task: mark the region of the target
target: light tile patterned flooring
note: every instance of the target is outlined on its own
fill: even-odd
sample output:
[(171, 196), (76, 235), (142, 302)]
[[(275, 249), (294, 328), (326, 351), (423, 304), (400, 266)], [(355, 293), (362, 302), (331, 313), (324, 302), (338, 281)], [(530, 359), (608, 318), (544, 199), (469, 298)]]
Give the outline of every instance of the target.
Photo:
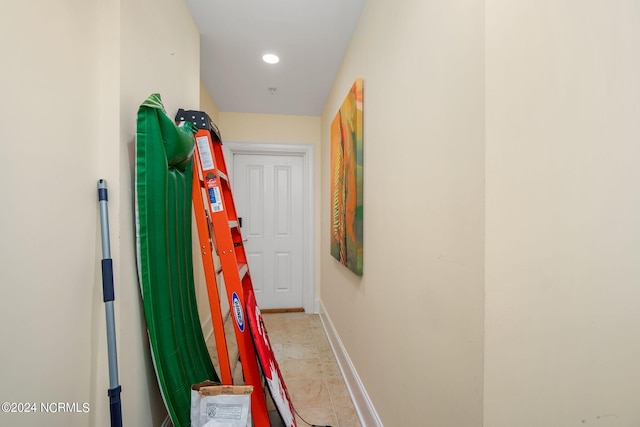
[[(301, 418), (312, 424), (339, 427), (362, 427), (322, 325), (319, 315), (302, 313), (279, 313), (267, 314), (263, 313), (263, 317), (271, 343), (294, 407), (300, 417), (296, 416), (297, 426), (302, 427), (307, 425)], [(237, 360), (237, 348), (230, 322), (226, 322), (227, 338), (231, 360)], [(241, 367), (237, 366), (234, 370), (234, 383), (242, 383)], [(210, 337), (208, 344), (215, 364), (216, 359), (214, 338)]]

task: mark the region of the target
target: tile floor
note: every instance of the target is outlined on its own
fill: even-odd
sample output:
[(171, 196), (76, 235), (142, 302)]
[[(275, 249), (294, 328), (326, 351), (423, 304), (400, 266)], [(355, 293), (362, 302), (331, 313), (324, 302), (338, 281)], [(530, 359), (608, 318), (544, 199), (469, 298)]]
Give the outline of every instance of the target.
[[(302, 313), (277, 313), (269, 314), (263, 313), (263, 317), (271, 343), (294, 407), (298, 415), (296, 420), (299, 427), (303, 427), (307, 425), (300, 417), (312, 424), (336, 427), (362, 427), (321, 322), (319, 315)], [(230, 322), (226, 322), (227, 338), (231, 360), (237, 360), (237, 348)], [(215, 364), (217, 360), (214, 338), (212, 337), (207, 341)], [(234, 381), (242, 384), (242, 374), (240, 365), (234, 368)]]

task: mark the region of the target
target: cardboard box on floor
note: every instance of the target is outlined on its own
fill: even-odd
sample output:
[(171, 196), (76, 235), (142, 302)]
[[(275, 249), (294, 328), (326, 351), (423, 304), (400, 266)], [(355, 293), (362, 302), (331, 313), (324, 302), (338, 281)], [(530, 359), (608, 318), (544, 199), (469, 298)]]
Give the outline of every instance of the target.
[(252, 427), (251, 412), (251, 394), (253, 391), (253, 386), (227, 386), (212, 382), (208, 381), (192, 386), (191, 397), (191, 427)]

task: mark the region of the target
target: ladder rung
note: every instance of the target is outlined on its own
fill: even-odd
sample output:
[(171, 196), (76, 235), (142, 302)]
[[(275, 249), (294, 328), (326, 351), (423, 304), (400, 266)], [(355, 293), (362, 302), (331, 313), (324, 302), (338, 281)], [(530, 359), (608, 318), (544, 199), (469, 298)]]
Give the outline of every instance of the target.
[(241, 281), (248, 271), (248, 265), (244, 263), (239, 263), (238, 266), (238, 270), (240, 278)]
[(228, 176), (224, 173), (218, 170), (218, 174), (220, 177), (221, 178), (228, 182), (229, 182)]
[(232, 228), (238, 228), (239, 224), (240, 223), (236, 220), (229, 220), (229, 227)]

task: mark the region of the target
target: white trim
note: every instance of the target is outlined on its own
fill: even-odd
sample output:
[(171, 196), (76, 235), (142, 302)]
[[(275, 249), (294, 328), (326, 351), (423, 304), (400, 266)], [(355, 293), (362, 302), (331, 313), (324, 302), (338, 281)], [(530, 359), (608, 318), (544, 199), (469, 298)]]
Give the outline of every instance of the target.
[(222, 143), (230, 181), (233, 182), (233, 154), (275, 155), (288, 155), (301, 156), (303, 160), (303, 175), (304, 179), (303, 188), (304, 192), (303, 207), (303, 246), (304, 250), (303, 259), (303, 307), (306, 313), (319, 313), (315, 297), (315, 225), (314, 215), (315, 211), (314, 202), (314, 144), (263, 143), (231, 141)]
[(320, 302), (320, 317), (324, 328), (350, 394), (361, 423), (364, 426), (369, 426), (384, 427), (368, 395), (346, 350), (342, 343), (336, 330), (321, 300)]
[(161, 426), (162, 427), (174, 427), (171, 420), (169, 415), (167, 415)]

